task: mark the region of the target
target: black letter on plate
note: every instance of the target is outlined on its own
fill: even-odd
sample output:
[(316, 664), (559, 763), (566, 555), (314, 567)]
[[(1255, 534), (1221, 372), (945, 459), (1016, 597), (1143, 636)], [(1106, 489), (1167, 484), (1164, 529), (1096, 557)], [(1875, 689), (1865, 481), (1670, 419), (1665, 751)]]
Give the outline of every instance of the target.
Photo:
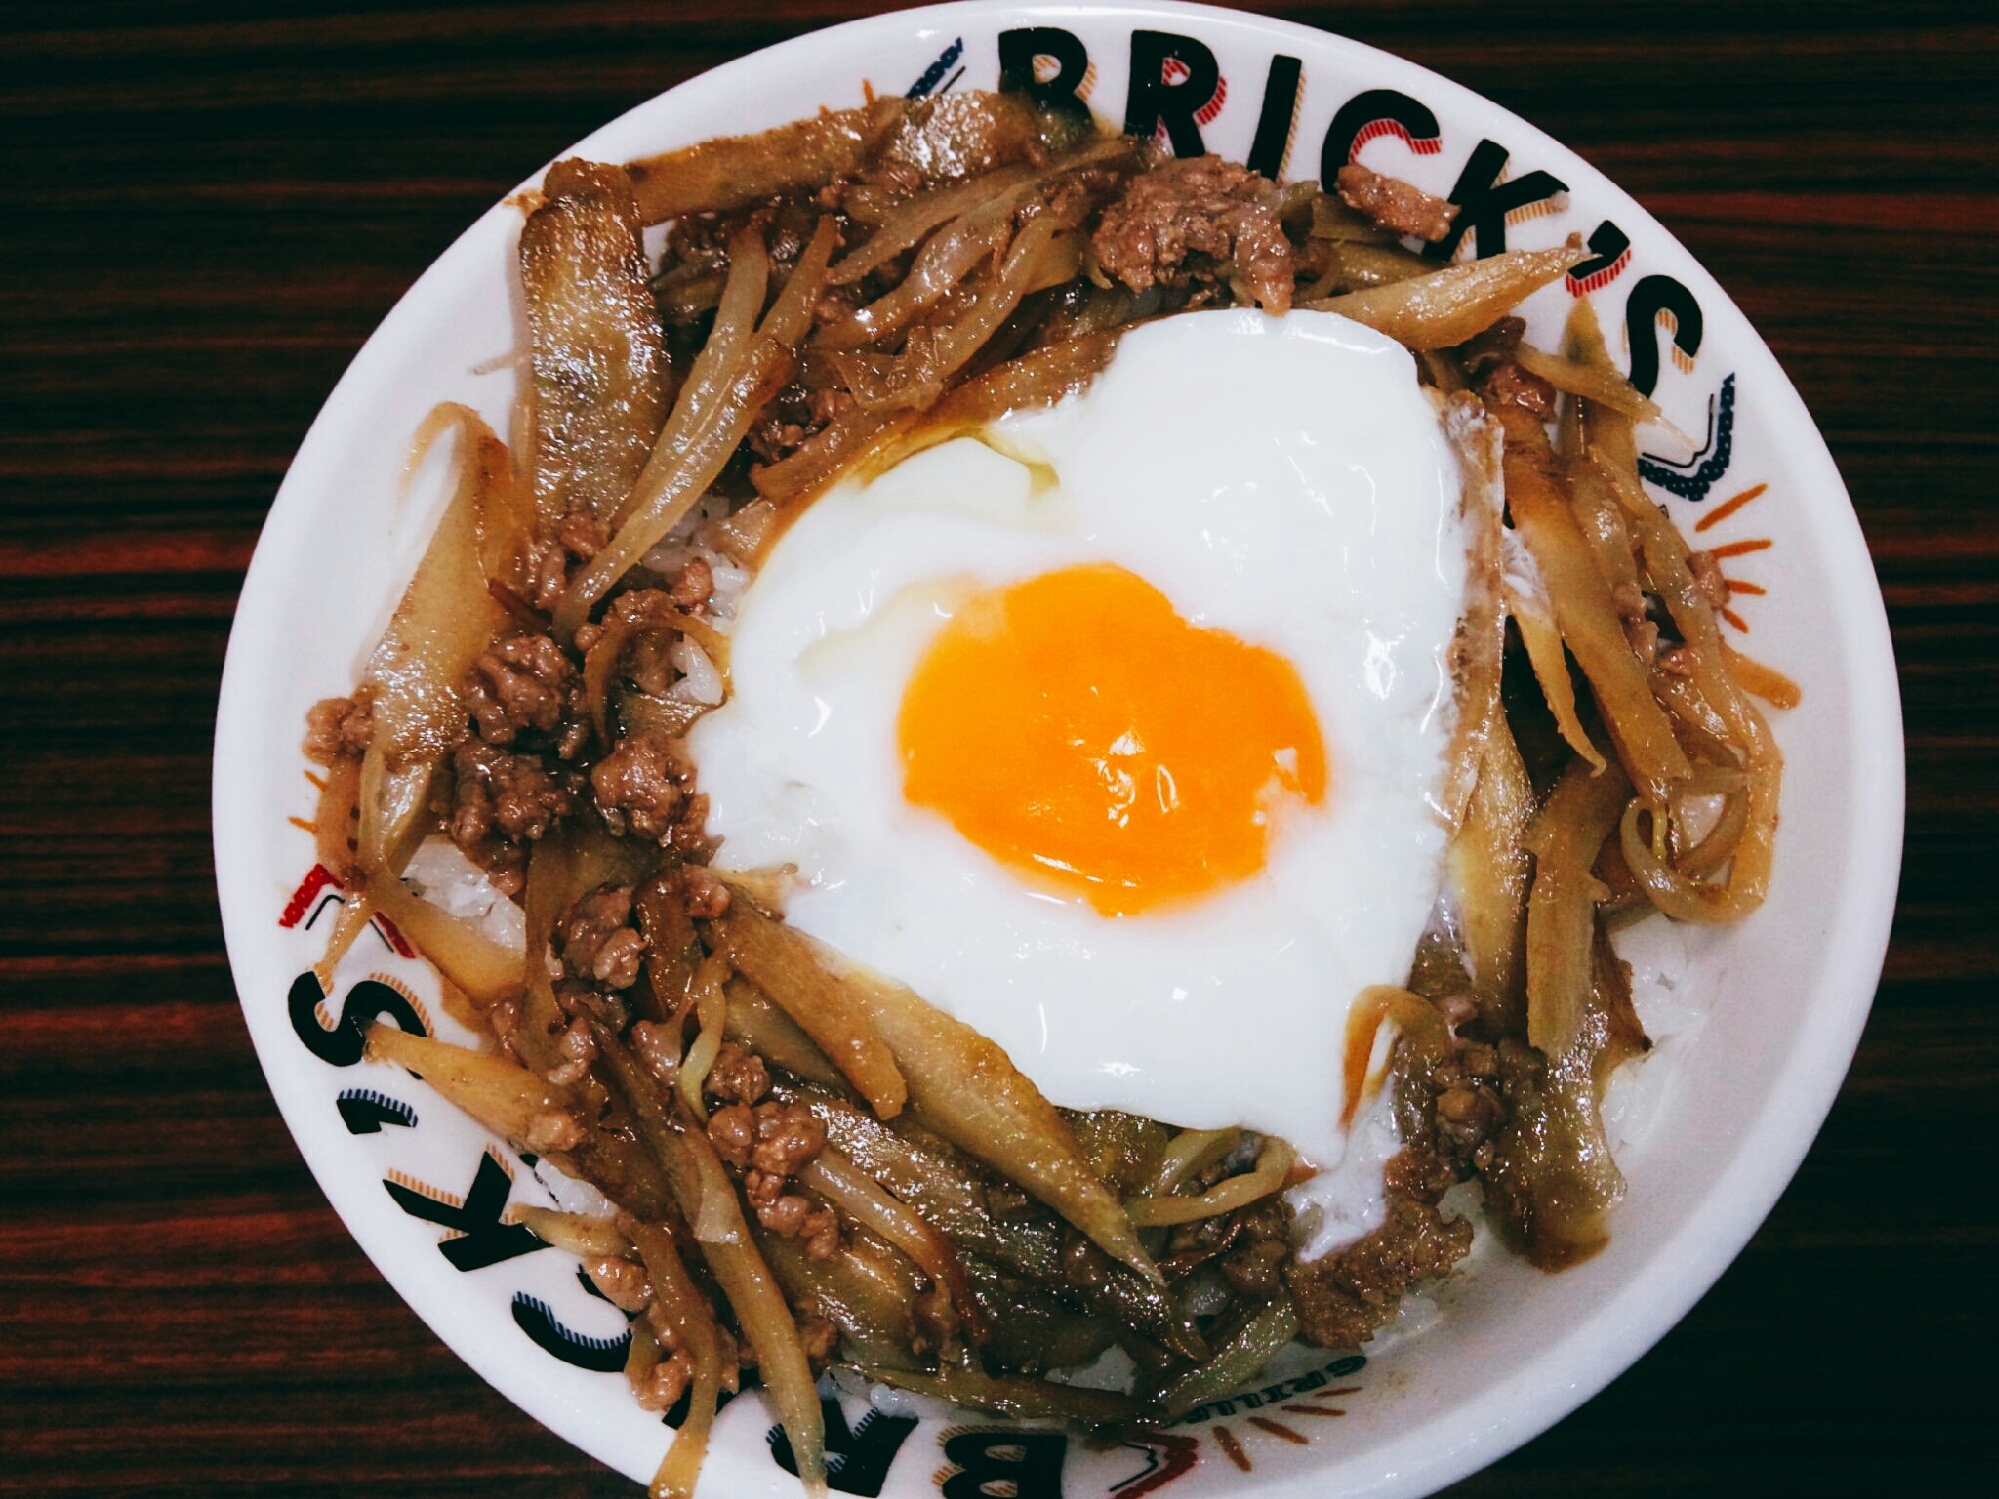
[(1656, 320), (1661, 311), (1671, 311), (1677, 324), (1672, 340), (1690, 358), (1697, 354), (1704, 334), (1701, 309), (1690, 291), (1674, 278), (1656, 274), (1644, 277), (1633, 286), (1627, 302), (1625, 322), (1631, 354), (1630, 382), (1640, 393), (1649, 396), (1657, 386), (1659, 366)]
[[(1076, 93), (1087, 73), (1090, 61), (1084, 43), (1070, 31), (1053, 27), (1030, 27), (1004, 31), (999, 34), (1000, 90), (1022, 92), (1042, 105), (1073, 113), (1087, 113), (1087, 108)], [(1036, 59), (1045, 55), (1056, 64), (1056, 74), (1044, 83), (1036, 78)]]
[[(1221, 77), (1215, 55), (1201, 42), (1182, 35), (1140, 29), (1131, 32), (1131, 58), (1124, 134), (1150, 139), (1163, 122), (1176, 157), (1196, 157), (1205, 153), (1195, 113), (1211, 101)], [(1167, 61), (1178, 61), (1189, 70), (1187, 77), (1171, 85), (1164, 81), (1163, 67)]]
[(625, 1368), (631, 1336), (629, 1332), (613, 1338), (590, 1337), (573, 1331), (558, 1321), (546, 1303), (523, 1292), (516, 1292), (511, 1307), (513, 1320), (534, 1343), (555, 1358), (576, 1367), (599, 1372), (619, 1372)]
[(1446, 236), (1425, 249), (1426, 259), (1448, 262), (1467, 230), (1475, 231), (1478, 258), (1486, 258), (1506, 250), (1506, 219), (1509, 212), (1552, 197), (1566, 190), (1566, 183), (1539, 169), (1500, 185), (1496, 180), (1510, 157), (1505, 148), (1489, 140), (1482, 140), (1470, 157), (1448, 197), (1460, 208)]
[(412, 1129), (418, 1122), (415, 1110), (408, 1104), (372, 1089), (343, 1089), (336, 1101), (336, 1107), (349, 1133), (357, 1135), (379, 1133), (384, 1123)]
[(942, 1499), (990, 1499), (991, 1487), (1003, 1482), (1012, 1484), (1015, 1499), (1062, 1499), (1061, 1475), (1068, 1438), (1061, 1433), (988, 1429), (961, 1433), (944, 1442), (944, 1458), (959, 1469), (940, 1484)]
[(1397, 134), (1419, 154), (1429, 154), (1440, 149), (1440, 126), (1433, 112), (1421, 102), (1399, 92), (1390, 90), (1370, 90), (1357, 95), (1337, 112), (1322, 145), (1321, 186), (1329, 192), (1340, 168), (1348, 164), (1362, 145), (1382, 134)]
[(1300, 86), (1302, 65), (1298, 58), (1280, 55), (1272, 57), (1254, 139), (1245, 164), (1249, 170), (1274, 181), (1280, 178), (1290, 144)]
[(373, 980), (365, 980), (352, 987), (332, 1029), (323, 1028), (314, 1012), (324, 997), (316, 976), (308, 970), (294, 981), (288, 995), (289, 1016), (296, 1035), (314, 1055), (334, 1066), (345, 1067), (359, 1062), (363, 1053), (365, 1029), (368, 1022), (387, 1014), (407, 1033), (420, 1037), (427, 1033), (410, 1002), (391, 987)]
[(1629, 239), (1613, 222), (1606, 220), (1599, 224), (1589, 237), (1587, 245), (1592, 253), (1592, 258), (1570, 269), (1566, 276), (1573, 292), (1581, 296), (1594, 288), (1588, 286), (1591, 278), (1612, 270), (1631, 247)]
[(461, 1272), (475, 1270), (549, 1246), (524, 1225), (501, 1223), (511, 1185), (505, 1171), (490, 1154), (482, 1152), (477, 1170), (462, 1207), (454, 1207), (385, 1179), (383, 1184), (391, 1197), (409, 1215), (462, 1232), (463, 1237), (442, 1240), (438, 1247), (450, 1263)]
[[(850, 1430), (838, 1401), (822, 1398), (829, 1486), (834, 1490), (868, 1499), (877, 1499), (900, 1447), (918, 1423), (914, 1418), (890, 1416), (872, 1409)], [(774, 1461), (787, 1472), (796, 1474), (796, 1461), (788, 1437), (781, 1426), (773, 1426), (767, 1437)]]

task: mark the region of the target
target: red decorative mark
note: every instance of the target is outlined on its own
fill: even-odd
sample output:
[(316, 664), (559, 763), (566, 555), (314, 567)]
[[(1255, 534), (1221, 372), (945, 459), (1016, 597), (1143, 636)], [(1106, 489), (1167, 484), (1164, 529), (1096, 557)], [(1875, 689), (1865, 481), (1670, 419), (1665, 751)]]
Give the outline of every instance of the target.
[(285, 907), (279, 923), (282, 928), (295, 928), (322, 892), (329, 887), (340, 888), (340, 881), (322, 865), (315, 863)]
[(1312, 1439), (1273, 1419), (1260, 1416), (1251, 1416), (1246, 1419), (1252, 1425), (1295, 1445), (1309, 1445)]
[(291, 825), (316, 836), (317, 832), (316, 824), (295, 816), (288, 816), (287, 820)]
[(1399, 121), (1389, 118), (1380, 118), (1370, 122), (1357, 133), (1349, 153), (1349, 161), (1357, 160), (1361, 149), (1373, 140), (1387, 136), (1399, 138), (1414, 154), (1425, 155), (1438, 154), (1442, 148), (1441, 137), (1420, 139), (1414, 138), (1407, 127)]
[(1122, 1499), (1141, 1499), (1174, 1481), (1193, 1469), (1198, 1459), (1198, 1439), (1191, 1437), (1166, 1434), (1147, 1434), (1140, 1441), (1133, 1443), (1153, 1450), (1157, 1466), (1114, 1487), (1111, 1491)]
[(417, 956), (415, 950), (390, 919), (384, 914), (377, 912), (373, 918), (374, 923), (390, 946), (398, 956), (409, 959)]
[(1768, 488), (1768, 483), (1760, 483), (1729, 499), (1697, 521), (1694, 528), (1696, 532), (1704, 532), (1714, 527), (1765, 493)]
[(1741, 617), (1732, 610), (1725, 607), (1720, 611), (1725, 621), (1738, 631), (1745, 634), (1749, 632), (1749, 626)]
[(1766, 596), (1768, 591), (1765, 587), (1754, 583), (1728, 578), (1723, 578), (1731, 593), (1738, 593), (1751, 596)]
[(1718, 559), (1742, 555), (1769, 549), (1773, 546), (1772, 540), (1765, 538), (1758, 538), (1734, 542), (1711, 550), (1710, 555)]
[(1297, 1404), (1286, 1404), (1279, 1407), (1284, 1411), (1320, 1417), (1343, 1417), (1347, 1412), (1342, 1408)]
[(1583, 298), (1608, 285), (1620, 275), (1629, 265), (1632, 251), (1627, 247), (1614, 261), (1579, 281), (1572, 277), (1567, 278), (1565, 283), (1572, 297)]
[(1212, 1435), (1218, 1445), (1233, 1464), (1241, 1471), (1247, 1473), (1252, 1471), (1252, 1462), (1238, 1441), (1226, 1426), (1218, 1425), (1212, 1428)]

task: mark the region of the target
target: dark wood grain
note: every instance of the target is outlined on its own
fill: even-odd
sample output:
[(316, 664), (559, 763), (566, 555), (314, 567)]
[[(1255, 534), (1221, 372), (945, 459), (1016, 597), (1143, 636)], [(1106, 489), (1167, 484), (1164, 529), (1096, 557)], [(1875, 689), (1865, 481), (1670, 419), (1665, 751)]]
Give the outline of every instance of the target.
[[(0, 1449), (0, 1491), (20, 1493), (566, 1495), (633, 1492), (480, 1384), (393, 1296), (322, 1201), (267, 1097), (222, 960), (208, 840), (207, 772), (215, 693), (239, 575), (288, 458), (347, 360), (410, 281), (488, 203), (553, 152), (639, 100), (725, 58), (867, 8), (828, 0), (573, 5), (15, 3), (0, 10), (0, 494), (0, 679), (6, 684), (8, 765), (0, 793)], [(1659, 1348), (1559, 1427), (1454, 1491), (1467, 1495), (1948, 1492), (1989, 1478), (1978, 1378), (1999, 1330), (1992, 1285), (1999, 1226), (1985, 1141), (1999, 1126), (1999, 888), (1982, 857), (1999, 843), (1999, 406), (1999, 18), (1987, 7), (1821, 0), (1760, 6), (1423, 3), (1276, 8), (1422, 61), (1513, 108), (1580, 150), (1667, 221), (1742, 304), (1806, 396), (1847, 478), (1876, 557), (1895, 632), (1908, 720), (1909, 827), (1893, 953), (1851, 1076), (1810, 1158), (1745, 1255)]]

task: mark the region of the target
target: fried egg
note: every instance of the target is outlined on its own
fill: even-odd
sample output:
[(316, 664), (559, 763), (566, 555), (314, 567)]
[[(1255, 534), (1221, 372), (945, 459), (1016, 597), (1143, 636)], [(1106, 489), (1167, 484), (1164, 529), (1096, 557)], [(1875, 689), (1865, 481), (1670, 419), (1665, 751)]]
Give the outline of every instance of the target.
[(1402, 983), (1438, 890), (1444, 835), (1432, 808), (1452, 712), (1448, 655), (1465, 591), (1459, 471), (1409, 354), (1389, 339), (1334, 314), (1193, 311), (1132, 329), (1091, 387), (1057, 405), (923, 451), (869, 482), (847, 482), (814, 502), (771, 547), (733, 622), (730, 701), (698, 723), (689, 740), (723, 869), (797, 867), (788, 919), (857, 960), (896, 977), (992, 1039), (1059, 1106), (1124, 1109), (1184, 1127), (1244, 1126), (1285, 1137), (1322, 1170), (1344, 1154), (1342, 1060), (1347, 1009), (1366, 985)]

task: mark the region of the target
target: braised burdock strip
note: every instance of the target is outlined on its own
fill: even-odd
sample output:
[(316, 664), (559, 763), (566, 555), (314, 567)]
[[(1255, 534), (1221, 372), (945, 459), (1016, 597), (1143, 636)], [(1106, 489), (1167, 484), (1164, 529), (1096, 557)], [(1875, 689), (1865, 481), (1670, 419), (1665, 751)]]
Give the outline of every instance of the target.
[[(318, 858), (351, 892), (320, 968), (322, 983), (372, 913), (389, 915), (437, 967), (453, 1012), (481, 1022), (484, 1051), (374, 1028), (367, 1055), (411, 1068), (483, 1125), (605, 1194), (614, 1218), (523, 1209), (522, 1222), (582, 1257), (593, 1284), (636, 1318), (626, 1374), (645, 1408), (690, 1402), (653, 1492), (692, 1494), (718, 1401), (756, 1367), (810, 1492), (826, 1487), (816, 1377), (829, 1366), (990, 1411), (1104, 1427), (1169, 1416), (1238, 1388), (1293, 1337), (1352, 1347), (1389, 1321), (1406, 1290), (1450, 1271), (1472, 1236), (1444, 1194), (1474, 1179), (1502, 1236), (1547, 1270), (1593, 1254), (1622, 1188), (1597, 1112), (1612, 1070), (1646, 1047), (1609, 929), (1648, 911), (1712, 923), (1754, 910), (1767, 886), (1782, 764), (1759, 706), (1794, 703), (1797, 689), (1721, 639), (1727, 583), (1644, 492), (1633, 429), (1659, 414), (1612, 365), (1587, 301), (1577, 302), (1561, 351), (1531, 348), (1513, 309), (1585, 257), (1575, 244), (1433, 269), (1408, 244), (1448, 232), (1451, 205), (1354, 165), (1334, 187), (1273, 184), (1215, 156), (1175, 161), (1014, 96), (963, 92), (920, 103), (894, 99), (628, 163), (558, 162), (522, 228), (519, 266), (528, 319), (517, 451), (460, 406), (432, 413), (417, 444), (453, 441), (456, 490), (354, 694), (313, 708), (306, 752), (328, 769), (315, 832)], [(1464, 474), (1470, 580), (1453, 662), (1455, 722), (1436, 812), (1449, 833), (1443, 903), (1402, 988), (1358, 997), (1345, 1061), (1349, 1109), (1362, 1107), (1376, 1033), (1388, 1027), (1398, 1137), (1383, 1226), (1317, 1261), (1296, 1260), (1285, 1190), (1307, 1171), (1282, 1139), (1054, 1108), (995, 1046), (902, 985), (859, 969), (783, 921), (784, 871), (714, 875), (705, 806), (682, 736), (728, 693), (732, 603), (772, 534), (830, 484), (1087, 387), (1136, 322), (1228, 305), (1336, 311), (1403, 342), (1435, 397)], [(524, 936), (447, 911), (402, 877), (426, 838), (450, 839), (520, 911)], [(1045, 1377), (1119, 1348), (1138, 1370), (1131, 1395), (1081, 1390)], [(641, 249), (648, 226), (665, 226), (659, 267)]]

